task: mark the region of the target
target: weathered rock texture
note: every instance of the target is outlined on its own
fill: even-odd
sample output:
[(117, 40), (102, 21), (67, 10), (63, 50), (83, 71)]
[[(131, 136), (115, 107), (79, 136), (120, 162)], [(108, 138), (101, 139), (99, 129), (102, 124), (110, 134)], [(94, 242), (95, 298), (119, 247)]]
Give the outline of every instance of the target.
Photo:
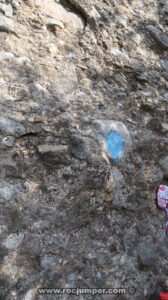
[[(79, 300), (87, 299), (154, 300), (154, 291), (168, 288), (167, 271), (168, 240), (164, 233), (165, 215), (156, 208), (156, 192), (158, 184), (163, 180), (168, 179), (168, 121), (167, 117), (168, 99), (168, 65), (167, 52), (168, 44), (167, 1), (153, 0), (124, 1), (120, 0), (41, 0), (0, 0), (0, 212), (0, 299), (17, 300), (51, 299), (52, 296), (38, 295), (37, 288), (42, 287), (125, 288), (131, 287), (136, 290), (135, 294), (111, 295), (78, 295)], [(125, 144), (129, 151), (125, 151), (121, 161), (117, 165), (107, 154), (106, 148), (102, 146), (105, 141), (107, 124), (120, 124), (120, 128), (126, 133)], [(69, 295), (56, 296), (53, 299), (76, 299)], [(96, 120), (101, 120), (101, 127), (95, 131)]]

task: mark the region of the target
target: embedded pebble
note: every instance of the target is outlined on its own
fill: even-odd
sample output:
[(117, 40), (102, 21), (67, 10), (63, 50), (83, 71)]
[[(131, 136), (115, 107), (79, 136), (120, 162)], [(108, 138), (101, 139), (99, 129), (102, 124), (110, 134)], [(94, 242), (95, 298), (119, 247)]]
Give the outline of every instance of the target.
[(120, 160), (126, 156), (127, 152), (131, 150), (132, 144), (131, 137), (129, 133), (129, 132), (124, 124), (120, 122), (111, 120), (97, 120), (93, 121), (93, 130), (95, 131), (97, 139), (100, 141), (104, 150), (115, 162), (119, 163)]
[(5, 146), (10, 148), (11, 146), (12, 148), (15, 142), (15, 138), (12, 136), (6, 136), (8, 137), (4, 137), (2, 141)]
[(3, 244), (8, 250), (13, 250), (19, 247), (23, 240), (24, 236), (24, 234), (22, 233), (17, 234), (13, 233), (15, 234), (10, 234), (5, 240)]
[(8, 134), (6, 133), (12, 134), (17, 137), (22, 135), (26, 133), (26, 128), (20, 123), (14, 120), (10, 119), (6, 117), (0, 116), (0, 131), (5, 134)]
[(0, 203), (4, 203), (3, 202), (15, 200), (22, 188), (20, 183), (12, 183), (10, 184), (9, 182), (5, 181), (1, 181), (0, 184)]

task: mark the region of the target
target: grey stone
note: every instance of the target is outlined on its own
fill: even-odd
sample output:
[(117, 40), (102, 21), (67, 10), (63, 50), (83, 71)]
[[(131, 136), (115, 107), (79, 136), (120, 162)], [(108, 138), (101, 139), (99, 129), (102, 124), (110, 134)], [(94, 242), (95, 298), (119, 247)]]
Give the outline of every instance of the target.
[(44, 144), (46, 145), (39, 145), (38, 147), (38, 151), (40, 155), (42, 160), (44, 163), (52, 165), (53, 164), (68, 163), (70, 160), (68, 148), (68, 146), (64, 146), (60, 145), (59, 146), (55, 145)]
[(97, 139), (102, 146), (102, 150), (110, 157), (111, 157), (110, 153), (107, 151), (106, 142), (107, 135), (112, 131), (114, 131), (118, 133), (122, 136), (124, 143), (123, 148), (122, 159), (124, 159), (125, 158), (127, 153), (131, 150), (132, 144), (132, 142), (130, 134), (128, 130), (124, 124), (118, 121), (112, 120), (94, 120), (93, 123), (93, 131), (95, 132), (96, 136)]
[(99, 164), (102, 158), (101, 157), (102, 153), (101, 152), (101, 148), (100, 146), (95, 139), (88, 136), (84, 136), (81, 134), (74, 134), (70, 136), (70, 148), (71, 154), (77, 158), (77, 159), (82, 160), (88, 161), (91, 164)]
[(10, 184), (9, 182), (5, 181), (1, 181), (0, 184), (0, 203), (7, 201), (10, 201), (15, 200), (22, 188), (21, 184), (13, 183)]
[(13, 58), (14, 58), (14, 54), (11, 52), (1, 51), (0, 54), (0, 61), (9, 60)]
[(0, 3), (0, 12), (2, 12), (6, 15), (4, 16), (11, 17), (12, 17), (13, 14), (13, 10), (11, 5), (9, 3), (8, 5), (6, 4)]
[(77, 78), (76, 69), (74, 65), (72, 64), (64, 64), (64, 66), (60, 66), (59, 69), (59, 71), (56, 77), (55, 78), (54, 85), (50, 86), (47, 86), (47, 87), (50, 92), (54, 97), (62, 102), (69, 103), (69, 102), (73, 97), (74, 92), (75, 92), (78, 86), (78, 82)]
[(16, 29), (14, 21), (4, 16), (0, 16), (0, 31), (3, 31), (8, 33), (12, 33), (16, 32)]
[(92, 80), (91, 80), (87, 78), (82, 78), (80, 81), (80, 87), (85, 90), (87, 91), (88, 89), (88, 92), (91, 88), (93, 83)]
[(161, 65), (164, 70), (168, 73), (168, 61), (166, 58), (165, 60), (161, 60)]
[(71, 288), (75, 287), (76, 283), (76, 281), (75, 274), (72, 273), (68, 275), (67, 282), (65, 286), (65, 288)]
[(91, 9), (88, 13), (89, 13), (89, 18), (96, 23), (97, 22), (101, 19), (101, 15), (100, 14), (93, 5)]
[(125, 14), (121, 14), (116, 16), (116, 21), (122, 25), (126, 28), (127, 26), (127, 22), (128, 18), (127, 17)]
[(150, 33), (153, 38), (158, 45), (165, 49), (168, 49), (168, 34), (165, 33), (160, 29), (152, 25), (149, 25), (146, 27), (147, 29)]
[(15, 234), (10, 234), (5, 240), (3, 243), (4, 246), (9, 250), (13, 250), (19, 247), (23, 240), (24, 236), (24, 234), (22, 233), (17, 234), (13, 233)]
[(119, 50), (120, 49), (114, 48), (111, 49), (111, 54), (116, 57), (120, 58), (124, 58), (128, 59), (128, 57), (124, 52)]
[(35, 289), (31, 289), (27, 291), (24, 297), (24, 300), (34, 300), (35, 299), (36, 291)]
[(13, 146), (15, 142), (15, 138), (12, 136), (7, 136), (3, 138), (2, 142), (5, 146), (10, 148), (13, 147)]
[(167, 101), (168, 101), (168, 92), (164, 93), (164, 100)]
[(19, 2), (16, 0), (12, 0), (12, 5), (13, 9), (18, 10), (20, 6)]
[(41, 267), (43, 270), (47, 270), (52, 268), (53, 264), (55, 263), (55, 259), (54, 256), (50, 256), (46, 254), (45, 255), (41, 257)]
[(64, 29), (64, 23), (54, 18), (48, 18), (47, 21), (47, 25), (50, 26), (57, 26), (62, 29)]
[(4, 134), (11, 134), (17, 137), (24, 135), (26, 132), (26, 128), (20, 123), (14, 120), (10, 119), (6, 117), (0, 116), (0, 131)]
[(64, 178), (72, 178), (73, 174), (73, 172), (71, 166), (66, 166), (65, 168), (64, 166), (63, 173)]
[(78, 31), (82, 31), (84, 27), (84, 23), (82, 18), (74, 13), (67, 10), (60, 4), (55, 2), (54, 0), (36, 0), (35, 2), (39, 7), (42, 12), (52, 18), (57, 20), (60, 23), (66, 24), (65, 25), (69, 31), (73, 33), (77, 33)]
[(88, 146), (86, 142), (86, 140), (84, 140), (81, 136), (77, 135), (73, 135), (71, 138), (71, 153), (77, 158), (81, 160), (86, 160), (89, 154), (89, 151)]

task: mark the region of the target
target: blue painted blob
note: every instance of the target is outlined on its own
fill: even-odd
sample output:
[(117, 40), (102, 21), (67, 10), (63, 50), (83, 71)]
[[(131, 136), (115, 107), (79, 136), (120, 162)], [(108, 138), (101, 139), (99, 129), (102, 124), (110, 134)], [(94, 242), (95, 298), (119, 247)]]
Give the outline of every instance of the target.
[(111, 131), (108, 135), (106, 139), (106, 144), (107, 150), (114, 160), (115, 162), (119, 162), (119, 161), (121, 158), (123, 150), (123, 140), (122, 136), (118, 133), (114, 131)]

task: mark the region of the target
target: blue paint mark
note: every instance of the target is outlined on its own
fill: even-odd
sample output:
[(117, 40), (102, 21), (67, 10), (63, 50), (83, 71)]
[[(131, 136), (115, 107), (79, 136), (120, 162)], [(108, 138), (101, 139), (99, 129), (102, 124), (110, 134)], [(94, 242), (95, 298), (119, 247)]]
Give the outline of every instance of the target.
[(107, 150), (114, 160), (115, 162), (119, 162), (120, 158), (121, 159), (123, 148), (123, 140), (122, 136), (118, 133), (114, 131), (111, 131), (108, 135), (106, 139), (106, 142)]

